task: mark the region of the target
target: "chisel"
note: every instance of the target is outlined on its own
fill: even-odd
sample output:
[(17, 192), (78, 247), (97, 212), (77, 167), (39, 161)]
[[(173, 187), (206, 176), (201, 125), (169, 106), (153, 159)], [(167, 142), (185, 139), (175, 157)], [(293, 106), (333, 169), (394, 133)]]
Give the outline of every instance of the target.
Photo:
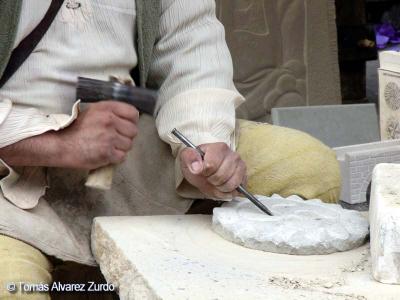
[[(246, 189), (243, 185), (239, 185), (239, 186), (236, 190), (240, 193), (246, 196), (247, 200), (248, 199), (262, 211), (268, 215), (272, 216), (273, 215), (269, 209), (264, 205), (252, 194), (248, 191)], [(172, 134), (176, 136), (180, 141), (188, 147), (194, 149), (200, 154), (203, 159), (205, 154), (199, 147), (196, 146), (181, 133), (175, 128), (172, 130)]]

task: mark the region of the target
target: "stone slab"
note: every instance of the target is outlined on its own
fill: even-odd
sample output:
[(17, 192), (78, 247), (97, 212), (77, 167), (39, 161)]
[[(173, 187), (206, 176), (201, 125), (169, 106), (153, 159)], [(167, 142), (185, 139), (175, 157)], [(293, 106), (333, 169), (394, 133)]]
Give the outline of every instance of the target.
[(355, 145), (342, 147), (334, 148), (340, 167), (342, 181), (341, 188), (341, 200), (347, 203), (352, 204), (364, 203), (367, 199), (368, 188), (370, 185), (372, 176), (372, 172), (375, 166), (380, 163), (400, 163), (400, 140), (390, 140), (372, 143)]
[(238, 244), (253, 249), (276, 253), (304, 255), (327, 254), (342, 251), (351, 250), (364, 244), (366, 237), (369, 233), (369, 222), (357, 211), (343, 209), (339, 204), (328, 204), (316, 199), (305, 201), (296, 195), (286, 198), (276, 195), (269, 197), (257, 195), (258, 199), (271, 210), (274, 216), (269, 216), (259, 210), (255, 205), (245, 198), (237, 198), (213, 210), (213, 228), (221, 237)]
[(380, 139), (378, 119), (378, 115), (374, 104), (356, 104), (352, 105), (327, 105), (321, 106), (299, 107), (272, 108), (272, 124), (297, 129), (308, 133), (321, 141), (331, 147), (338, 147), (379, 141)]
[(375, 167), (373, 174), (370, 209), (371, 239), (372, 270), (374, 278), (383, 283), (400, 284), (400, 165), (396, 164), (380, 164)]
[(356, 300), (396, 300), (400, 294), (400, 287), (384, 285), (373, 280), (371, 274), (368, 245), (350, 251), (318, 256), (298, 256), (270, 253), (249, 249), (224, 240), (211, 229), (211, 216), (193, 215), (181, 216), (117, 217), (101, 217), (95, 219), (92, 234), (92, 246), (94, 254), (107, 280), (118, 286), (121, 299), (255, 299), (292, 300), (297, 299), (317, 300), (326, 299), (335, 300), (339, 299)]
[(234, 69), (234, 81), (237, 88), (245, 97), (247, 101), (237, 109), (238, 118), (261, 121), (270, 121), (271, 108), (276, 107), (333, 104), (341, 103), (335, 16), (335, 0), (308, 1), (304, 0), (281, 0), (277, 1), (263, 0), (216, 0), (217, 16), (225, 27), (226, 39), (233, 59)]

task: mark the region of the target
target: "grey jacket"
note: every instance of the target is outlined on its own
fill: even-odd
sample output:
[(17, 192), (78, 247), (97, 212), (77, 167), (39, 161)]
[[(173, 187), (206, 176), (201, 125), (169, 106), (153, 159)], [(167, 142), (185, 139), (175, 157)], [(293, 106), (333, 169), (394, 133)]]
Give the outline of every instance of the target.
[[(137, 26), (137, 44), (138, 62), (140, 81), (140, 85), (146, 86), (151, 60), (153, 49), (156, 41), (158, 30), (158, 25), (161, 12), (161, 0), (136, 0)], [(11, 55), (18, 26), (22, 3), (22, 0), (0, 0), (0, 78), (4, 71)]]

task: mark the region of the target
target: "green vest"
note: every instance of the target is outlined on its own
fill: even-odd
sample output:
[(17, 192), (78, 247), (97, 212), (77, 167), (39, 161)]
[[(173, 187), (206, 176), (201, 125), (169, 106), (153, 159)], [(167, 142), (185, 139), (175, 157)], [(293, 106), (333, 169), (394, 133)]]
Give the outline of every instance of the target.
[[(136, 25), (137, 35), (137, 44), (136, 46), (138, 58), (138, 66), (140, 82), (140, 86), (146, 86), (152, 55), (158, 32), (158, 28), (161, 12), (161, 0), (135, 0), (136, 4), (137, 26)], [(13, 47), (20, 15), (22, 0), (0, 0), (0, 78), (3, 73), (11, 54)]]

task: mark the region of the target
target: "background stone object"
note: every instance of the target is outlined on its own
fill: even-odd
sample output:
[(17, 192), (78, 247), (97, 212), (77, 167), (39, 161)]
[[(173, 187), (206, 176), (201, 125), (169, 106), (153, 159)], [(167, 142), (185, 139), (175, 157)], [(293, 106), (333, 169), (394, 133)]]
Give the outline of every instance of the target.
[(233, 58), (235, 72), (234, 77), (235, 84), (239, 91), (247, 98), (247, 102), (238, 109), (238, 117), (252, 120), (269, 121), (272, 107), (300, 106), (311, 105), (337, 104), (341, 102), (335, 17), (335, 7), (334, 0), (320, 0), (316, 1), (296, 0), (281, 0), (277, 1), (261, 0), (216, 0), (218, 17), (225, 27), (227, 42)]
[(379, 55), (380, 64), (379, 75), (379, 94), (380, 118), (381, 136), (382, 140), (395, 139), (400, 139), (400, 52), (396, 51), (382, 51)]
[(365, 144), (334, 148), (340, 165), (342, 180), (342, 186), (340, 199), (346, 203), (353, 204), (362, 203), (366, 201), (367, 190), (371, 182), (372, 172), (375, 166), (380, 163), (400, 163), (400, 140), (393, 140), (389, 141), (385, 141)]
[(255, 205), (245, 198), (238, 198), (231, 201), (218, 208), (214, 208), (213, 215), (213, 230), (227, 240), (249, 248), (269, 252), (298, 255), (307, 255), (326, 254), (354, 249), (364, 244), (369, 231), (368, 221), (357, 211), (344, 209), (339, 204), (327, 204), (318, 199), (309, 200), (305, 201), (296, 195), (286, 198), (276, 195), (269, 197), (259, 195), (256, 197), (272, 211), (273, 216), (269, 216), (260, 211)]
[(375, 104), (356, 104), (352, 105), (328, 105), (320, 106), (300, 107), (272, 108), (272, 124), (292, 128), (308, 133), (321, 141), (330, 147), (338, 147), (366, 143), (376, 142), (380, 140), (378, 117)]
[(93, 252), (107, 280), (118, 287), (121, 299), (165, 299), (169, 300), (198, 299), (251, 299), (296, 300), (300, 299), (315, 300), (327, 299), (334, 300), (396, 300), (400, 292), (400, 287), (384, 285), (374, 280), (371, 276), (370, 258), (368, 245), (349, 251), (327, 255), (307, 256), (284, 255), (249, 249), (227, 241), (214, 232), (211, 227), (211, 216), (197, 215), (180, 216), (116, 217), (103, 217), (95, 219), (92, 235)]
[(380, 164), (375, 167), (373, 174), (370, 209), (371, 243), (372, 269), (374, 278), (379, 282), (391, 284), (400, 284), (400, 179), (400, 165), (394, 164)]

